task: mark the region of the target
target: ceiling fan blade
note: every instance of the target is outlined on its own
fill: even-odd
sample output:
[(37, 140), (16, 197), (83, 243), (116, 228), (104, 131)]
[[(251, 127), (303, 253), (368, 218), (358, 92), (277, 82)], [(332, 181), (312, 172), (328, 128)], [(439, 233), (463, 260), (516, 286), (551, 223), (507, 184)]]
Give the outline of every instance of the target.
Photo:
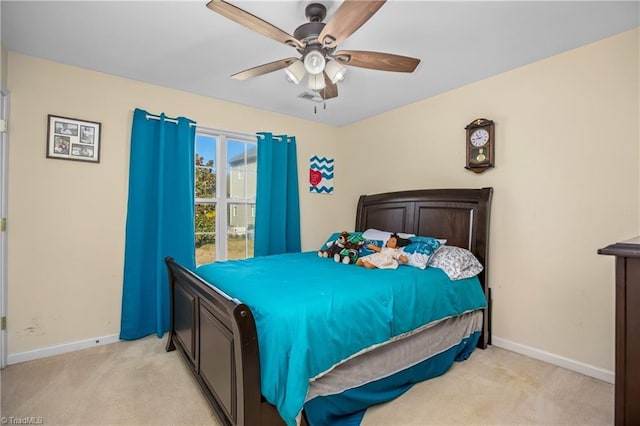
[(409, 73), (413, 72), (421, 61), (418, 59), (399, 55), (377, 52), (345, 50), (333, 53), (333, 55), (337, 61), (345, 65), (384, 71), (404, 72)]
[(330, 47), (335, 47), (356, 31), (375, 14), (387, 0), (345, 0), (328, 21), (318, 37), (318, 41), (324, 45)]
[(284, 31), (246, 11), (222, 0), (210, 0), (206, 6), (213, 11), (218, 13), (235, 22), (279, 42), (295, 47), (303, 47), (303, 43)]
[(293, 57), (288, 58), (261, 65), (242, 71), (231, 76), (233, 78), (239, 80), (244, 80), (275, 71), (285, 68), (298, 59), (298, 58)]
[(325, 82), (326, 85), (324, 89), (320, 90), (320, 96), (325, 100), (331, 99), (337, 97), (338, 95), (338, 91), (337, 84), (333, 83), (330, 79), (325, 72), (324, 76)]

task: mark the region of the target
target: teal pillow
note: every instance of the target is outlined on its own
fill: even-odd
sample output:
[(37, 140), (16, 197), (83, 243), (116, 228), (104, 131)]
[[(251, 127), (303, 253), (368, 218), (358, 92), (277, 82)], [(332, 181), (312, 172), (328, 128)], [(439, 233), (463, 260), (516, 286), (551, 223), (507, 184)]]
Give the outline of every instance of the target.
[(403, 251), (406, 255), (408, 259), (408, 263), (399, 263), (402, 265), (407, 265), (421, 269), (425, 269), (435, 254), (442, 245), (441, 241), (432, 237), (415, 236), (409, 238), (410, 244), (404, 247), (403, 246)]
[(441, 245), (441, 243), (438, 239), (431, 237), (415, 236), (409, 238), (410, 244), (404, 247), (404, 252), (413, 254), (417, 252), (422, 254), (429, 255), (433, 254)]

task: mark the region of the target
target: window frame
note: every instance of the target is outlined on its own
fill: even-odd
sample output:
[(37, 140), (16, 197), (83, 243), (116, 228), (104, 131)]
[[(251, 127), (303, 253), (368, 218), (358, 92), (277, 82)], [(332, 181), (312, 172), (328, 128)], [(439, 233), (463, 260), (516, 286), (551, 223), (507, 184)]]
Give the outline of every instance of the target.
[[(241, 204), (252, 205), (251, 213), (255, 213), (256, 197), (236, 199), (227, 197), (227, 188), (229, 184), (227, 180), (231, 175), (231, 169), (228, 165), (227, 150), (227, 144), (228, 140), (247, 144), (244, 151), (245, 159), (245, 168), (247, 164), (247, 155), (250, 145), (257, 147), (258, 140), (256, 136), (200, 126), (196, 125), (196, 136), (194, 140), (194, 154), (197, 146), (196, 142), (199, 135), (215, 138), (216, 150), (216, 159), (214, 166), (216, 181), (216, 192), (214, 198), (201, 198), (194, 196), (194, 207), (198, 204), (215, 204), (216, 217), (213, 235), (215, 239), (215, 261), (228, 261), (228, 253), (229, 205), (237, 205)], [(198, 234), (194, 227), (194, 235), (211, 235), (210, 231)], [(245, 237), (245, 254), (248, 247), (248, 237)], [(245, 177), (245, 196), (247, 195), (247, 181)], [(194, 162), (194, 173), (197, 167)], [(248, 171), (244, 169), (245, 176)], [(222, 239), (217, 237), (223, 235)], [(194, 187), (196, 183), (194, 179)], [(194, 245), (194, 253), (196, 248)]]

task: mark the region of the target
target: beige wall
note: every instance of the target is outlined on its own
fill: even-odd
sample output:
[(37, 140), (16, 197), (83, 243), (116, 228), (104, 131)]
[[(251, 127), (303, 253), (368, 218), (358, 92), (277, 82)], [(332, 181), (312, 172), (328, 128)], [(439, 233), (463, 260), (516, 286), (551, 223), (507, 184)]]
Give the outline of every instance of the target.
[[(248, 133), (265, 130), (296, 135), (298, 140), (303, 248), (310, 249), (334, 229), (321, 212), (328, 210), (330, 198), (310, 195), (306, 190), (308, 160), (314, 153), (334, 157), (336, 129), (311, 122), (64, 65), (9, 52), (8, 82), (11, 93), (11, 145), (9, 161), (9, 196), (8, 301), (8, 345), (10, 354), (71, 342), (119, 333), (128, 172), (129, 140), (133, 108), (139, 107), (151, 112), (187, 116), (206, 126)], [(47, 114), (102, 122), (100, 164), (45, 159)]]
[[(0, 36), (0, 87), (6, 87), (7, 67), (7, 52), (1, 39), (1, 33)], [(0, 0), (0, 29), (1, 27), (1, 14), (3, 6)]]
[[(352, 125), (341, 130), (340, 158), (350, 159), (350, 166), (358, 169), (364, 178), (347, 181), (350, 194), (428, 187), (495, 187), (491, 224), (489, 281), (493, 292), (493, 341), (503, 340), (554, 354), (609, 371), (613, 371), (614, 317), (614, 260), (610, 257), (596, 255), (597, 248), (638, 234), (639, 200), (639, 139), (638, 29), (476, 83)], [(496, 120), (496, 168), (479, 175), (465, 170), (464, 126), (479, 117)], [(354, 212), (352, 204), (347, 203), (348, 216)]]
[[(613, 259), (595, 254), (600, 246), (638, 234), (640, 188), (638, 30), (622, 34), (343, 128), (335, 128), (59, 64), (9, 52), (8, 84), (12, 94), (9, 207), (9, 354), (119, 332), (119, 324), (126, 201), (129, 132), (133, 107), (188, 116), (204, 125), (248, 133), (266, 129), (298, 136), (302, 218), (303, 250), (315, 249), (331, 231), (352, 228), (358, 194), (410, 188), (494, 186), (495, 190), (492, 219), (490, 275), (494, 301), (494, 337), (611, 371), (613, 367)], [(100, 165), (45, 159), (46, 115), (50, 113), (98, 121), (104, 125)], [(496, 120), (496, 168), (478, 176), (464, 170), (464, 126), (479, 116)], [(310, 195), (306, 190), (308, 159), (313, 153), (336, 158), (335, 195), (329, 196)]]
[(3, 44), (0, 43), (0, 84), (3, 88), (7, 86), (7, 69), (8, 57), (8, 53)]

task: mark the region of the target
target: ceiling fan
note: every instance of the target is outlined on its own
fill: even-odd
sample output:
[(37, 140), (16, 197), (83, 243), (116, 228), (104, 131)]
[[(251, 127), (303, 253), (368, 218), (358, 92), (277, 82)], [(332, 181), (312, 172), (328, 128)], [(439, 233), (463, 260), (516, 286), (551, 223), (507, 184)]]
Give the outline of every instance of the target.
[(223, 0), (212, 0), (207, 4), (208, 8), (250, 29), (281, 43), (288, 45), (296, 49), (301, 57), (290, 57), (254, 67), (234, 74), (232, 78), (243, 80), (283, 69), (291, 81), (298, 84), (307, 76), (309, 88), (326, 100), (338, 96), (337, 83), (343, 80), (346, 70), (344, 65), (384, 71), (404, 72), (409, 73), (413, 72), (419, 63), (419, 59), (387, 53), (351, 50), (336, 50), (337, 46), (369, 20), (382, 6), (387, 0), (345, 0), (326, 23), (322, 22), (326, 16), (326, 7), (319, 3), (310, 3), (304, 11), (309, 22), (300, 25), (295, 31), (293, 36), (256, 16)]

